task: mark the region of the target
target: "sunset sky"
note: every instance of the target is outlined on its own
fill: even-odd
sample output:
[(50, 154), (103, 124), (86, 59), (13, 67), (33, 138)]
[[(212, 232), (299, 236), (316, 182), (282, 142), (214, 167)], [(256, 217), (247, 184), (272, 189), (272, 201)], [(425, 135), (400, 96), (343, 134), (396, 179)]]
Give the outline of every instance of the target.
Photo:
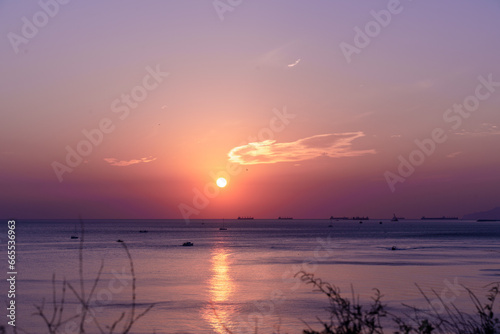
[[(496, 0), (306, 1), (222, 0), (158, 1), (0, 1), (0, 78), (0, 186), (0, 218), (173, 218), (234, 218), (238, 216), (316, 218), (365, 215), (376, 218), (435, 216), (456, 216), (500, 206), (500, 2)], [(229, 176), (226, 188), (215, 188), (214, 177)]]

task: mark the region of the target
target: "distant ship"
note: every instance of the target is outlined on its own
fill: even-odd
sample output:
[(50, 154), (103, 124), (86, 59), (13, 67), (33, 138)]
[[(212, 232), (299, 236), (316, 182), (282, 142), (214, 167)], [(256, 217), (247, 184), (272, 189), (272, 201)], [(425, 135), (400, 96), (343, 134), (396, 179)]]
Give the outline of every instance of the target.
[(249, 216), (241, 216), (240, 218), (240, 216), (236, 219), (241, 220), (253, 220), (254, 218), (255, 217)]
[(353, 217), (352, 220), (369, 220), (369, 217)]
[(70, 236), (72, 237), (69, 238), (73, 239), (77, 239), (80, 238), (76, 235), (78, 235), (77, 228), (76, 224), (75, 223), (74, 230), (74, 234)]
[(227, 229), (224, 224), (224, 218), (223, 220), (222, 227), (219, 228), (219, 230), (227, 230)]
[(281, 216), (277, 218), (280, 220), (290, 220), (294, 218), (292, 217), (281, 217)]
[(334, 217), (332, 216), (328, 219), (333, 220), (347, 220), (350, 218), (346, 217)]
[(446, 216), (438, 217), (426, 217), (424, 216), (420, 219), (423, 220), (458, 220), (458, 217), (444, 217)]

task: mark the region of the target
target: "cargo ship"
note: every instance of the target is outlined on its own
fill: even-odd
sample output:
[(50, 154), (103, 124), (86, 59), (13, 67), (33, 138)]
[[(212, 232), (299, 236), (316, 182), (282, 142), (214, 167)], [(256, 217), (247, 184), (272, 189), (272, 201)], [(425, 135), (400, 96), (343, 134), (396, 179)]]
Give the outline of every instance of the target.
[(349, 220), (349, 218), (347, 217), (334, 217), (332, 216), (328, 219), (333, 220)]

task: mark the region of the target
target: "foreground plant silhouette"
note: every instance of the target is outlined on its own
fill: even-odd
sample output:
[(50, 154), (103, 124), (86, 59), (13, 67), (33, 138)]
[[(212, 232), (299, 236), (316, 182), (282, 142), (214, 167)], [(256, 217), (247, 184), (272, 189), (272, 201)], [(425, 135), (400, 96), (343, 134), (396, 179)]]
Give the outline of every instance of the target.
[[(431, 300), (417, 284), (418, 289), (429, 306), (424, 309), (402, 304), (409, 311), (399, 315), (388, 312), (381, 300), (382, 296), (378, 289), (374, 289), (375, 293), (370, 304), (365, 307), (363, 306), (351, 287), (351, 298), (344, 297), (338, 287), (315, 277), (314, 274), (301, 271), (294, 275), (308, 285), (313, 285), (313, 290), (323, 293), (328, 298), (329, 304), (328, 310), (329, 320), (324, 322), (318, 317), (322, 330), (316, 330), (307, 325), (308, 329), (301, 330), (303, 334), (383, 334), (387, 333), (398, 334), (500, 334), (500, 321), (494, 311), (495, 301), (500, 292), (500, 283), (493, 283), (488, 285), (487, 301), (484, 305), (469, 287), (462, 286), (470, 298), (474, 307), (474, 314), (469, 314), (460, 310), (453, 304), (447, 304), (436, 291), (431, 290), (436, 299)], [(226, 334), (242, 334), (241, 331), (229, 329), (226, 325), (218, 316), (214, 306), (213, 308), (214, 314)], [(432, 302), (437, 300), (440, 302), (444, 309), (440, 311), (436, 309)], [(258, 334), (258, 327), (256, 323), (253, 333)], [(272, 334), (280, 334), (279, 328), (277, 332)], [(384, 331), (383, 324), (387, 326)], [(248, 330), (243, 333), (248, 334)]]
[[(64, 279), (62, 283), (61, 291), (61, 295), (58, 299), (55, 275), (54, 273), (52, 277), (52, 308), (51, 312), (45, 310), (45, 300), (42, 300), (42, 305), (34, 305), (38, 312), (34, 313), (42, 318), (49, 334), (64, 333), (75, 333), (82, 334), (87, 333), (86, 328), (86, 324), (92, 320), (101, 334), (108, 333), (119, 333), (126, 334), (130, 332), (134, 324), (149, 311), (150, 311), (154, 304), (149, 305), (146, 309), (138, 314), (136, 314), (136, 277), (132, 257), (125, 242), (121, 243), (127, 255), (132, 282), (130, 308), (130, 312), (122, 312), (115, 321), (110, 324), (103, 327), (97, 317), (93, 314), (91, 304), (96, 294), (96, 289), (101, 278), (102, 271), (104, 267), (104, 262), (102, 261), (96, 277), (93, 282), (90, 291), (87, 293), (84, 282), (83, 267), (83, 258), (84, 230), (83, 223), (81, 220), (81, 236), (79, 246), (79, 279), (80, 287), (78, 289)], [(64, 316), (67, 288), (71, 291), (78, 301), (81, 307), (81, 311), (72, 316), (66, 317)], [(69, 322), (74, 325), (72, 329), (67, 329)], [(115, 332), (120, 324), (122, 330)], [(89, 314), (92, 319), (88, 319)]]
[(499, 294), (499, 283), (493, 283), (486, 285), (489, 289), (486, 296), (487, 302), (483, 305), (472, 290), (462, 285), (462, 287), (467, 293), (473, 304), (475, 312), (471, 315), (460, 310), (452, 303), (448, 305), (436, 291), (432, 290), (432, 293), (444, 308), (444, 315), (436, 309), (429, 298), (417, 284), (417, 287), (430, 307), (426, 310), (422, 310), (412, 306), (404, 305), (413, 312), (413, 316), (407, 315), (407, 318), (420, 330), (419, 332), (400, 318), (394, 316), (394, 321), (399, 325), (403, 333), (419, 333), (428, 334), (435, 330), (439, 333), (474, 334), (496, 334), (500, 333), (500, 321), (495, 314), (494, 309), (496, 299)]
[(302, 332), (305, 334), (334, 334), (356, 334), (358, 333), (383, 334), (383, 328), (381, 324), (381, 319), (387, 316), (387, 311), (381, 301), (382, 296), (377, 288), (374, 294), (373, 301), (368, 310), (364, 310), (358, 299), (355, 296), (351, 286), (352, 295), (351, 299), (342, 296), (339, 288), (326, 282), (324, 282), (319, 278), (315, 278), (313, 274), (306, 273), (302, 271), (296, 274), (302, 281), (313, 286), (315, 290), (323, 293), (328, 297), (329, 303), (330, 320), (327, 322), (320, 321), (324, 329), (320, 332), (316, 331), (311, 328)]
[(500, 322), (494, 311), (495, 301), (499, 293), (499, 283), (489, 284), (490, 288), (487, 295), (487, 302), (483, 305), (477, 296), (467, 287), (462, 287), (467, 291), (475, 309), (475, 314), (471, 315), (459, 310), (454, 304), (447, 305), (434, 290), (433, 293), (443, 305), (445, 310), (444, 314), (435, 309), (428, 296), (417, 286), (429, 306), (429, 309), (420, 309), (412, 306), (404, 305), (412, 314), (405, 313), (402, 317), (388, 312), (381, 300), (382, 296), (377, 288), (368, 309), (363, 308), (353, 291), (351, 299), (342, 296), (339, 288), (318, 278), (311, 274), (302, 271), (296, 274), (302, 281), (314, 287), (315, 291), (321, 292), (327, 296), (330, 304), (329, 311), (329, 321), (325, 322), (318, 319), (323, 328), (320, 332), (309, 328), (303, 331), (304, 334), (381, 334), (385, 333), (381, 324), (381, 319), (390, 316), (396, 326), (401, 331), (393, 333), (416, 334), (448, 333), (452, 334), (500, 334)]

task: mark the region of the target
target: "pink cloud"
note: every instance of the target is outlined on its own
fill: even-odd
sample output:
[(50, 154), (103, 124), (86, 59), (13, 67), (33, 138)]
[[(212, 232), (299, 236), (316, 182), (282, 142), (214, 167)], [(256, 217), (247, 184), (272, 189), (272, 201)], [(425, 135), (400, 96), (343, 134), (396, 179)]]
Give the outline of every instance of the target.
[(228, 155), (230, 161), (244, 165), (285, 162), (293, 162), (311, 159), (321, 156), (325, 156), (334, 158), (358, 156), (377, 153), (374, 149), (366, 150), (354, 150), (351, 143), (356, 139), (365, 136), (363, 132), (349, 132), (347, 133), (338, 133), (317, 135), (286, 143), (278, 143), (274, 140), (267, 140), (260, 142), (254, 142), (231, 149)]
[(154, 161), (158, 158), (150, 156), (144, 158), (138, 159), (128, 160), (119, 160), (115, 158), (104, 158), (104, 160), (108, 163), (113, 166), (120, 166), (118, 167), (129, 166), (135, 164), (142, 163), (146, 163)]

